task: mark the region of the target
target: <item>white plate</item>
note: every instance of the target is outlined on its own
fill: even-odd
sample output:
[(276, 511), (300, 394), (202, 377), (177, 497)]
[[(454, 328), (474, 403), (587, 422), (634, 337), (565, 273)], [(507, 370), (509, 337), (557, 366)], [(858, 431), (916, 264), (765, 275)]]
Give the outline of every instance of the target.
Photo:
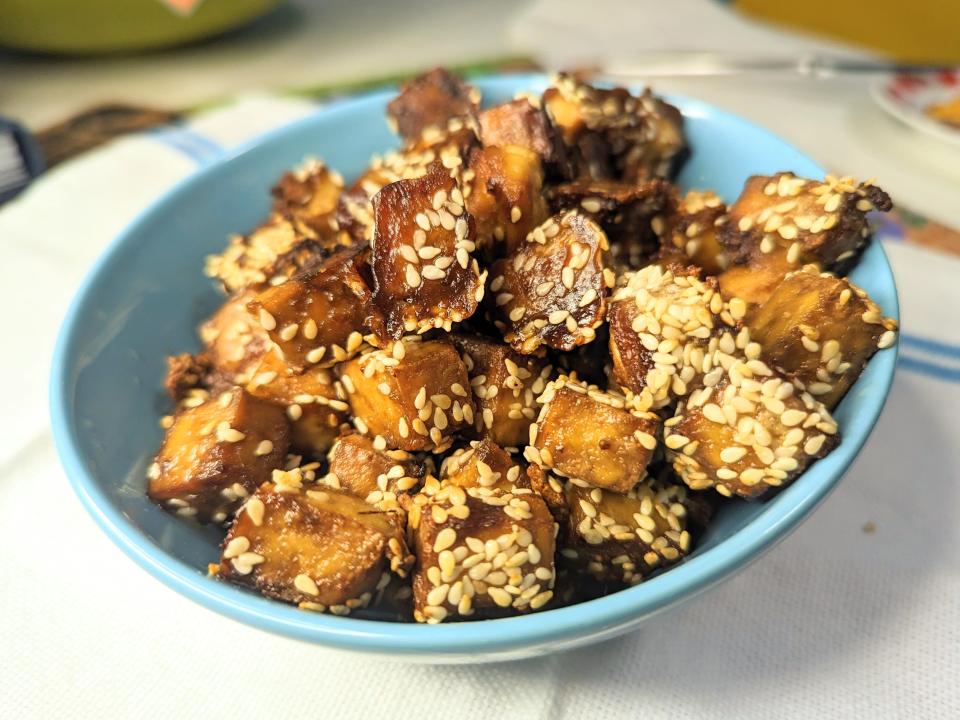
[(872, 95), (875, 101), (889, 113), (901, 121), (920, 131), (951, 143), (960, 145), (960, 129), (938, 121), (926, 115), (925, 110), (930, 104), (947, 101), (960, 95), (960, 68), (924, 75), (900, 74), (887, 76), (877, 81), (872, 87)]

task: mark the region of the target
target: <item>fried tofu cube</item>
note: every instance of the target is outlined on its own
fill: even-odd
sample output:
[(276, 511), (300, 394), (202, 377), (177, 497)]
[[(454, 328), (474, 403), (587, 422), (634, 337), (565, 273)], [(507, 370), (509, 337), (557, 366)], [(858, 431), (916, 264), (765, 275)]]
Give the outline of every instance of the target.
[(530, 425), (540, 410), (535, 398), (543, 392), (553, 368), (540, 357), (519, 354), (503, 343), (477, 335), (458, 335), (451, 335), (450, 339), (458, 350), (470, 377), (471, 390), (475, 407), (474, 424), (477, 433), (502, 446), (517, 447), (526, 444)]
[(403, 450), (387, 449), (385, 442), (378, 442), (360, 434), (352, 433), (341, 437), (335, 442), (328, 455), (329, 473), (326, 481), (352, 493), (383, 510), (398, 508), (398, 495), (415, 492), (422, 482), (426, 473), (425, 465), (414, 456)]
[(330, 448), (349, 418), (349, 406), (345, 399), (345, 394), (330, 369), (314, 367), (298, 373), (288, 365), (275, 347), (264, 357), (246, 386), (246, 390), (252, 395), (277, 405), (284, 411), (290, 423), (291, 449), (308, 454), (323, 454)]
[(374, 319), (374, 332), (380, 338), (397, 340), (405, 332), (425, 332), (434, 328), (450, 329), (453, 322), (460, 322), (473, 314), (483, 297), (487, 270), (481, 271), (472, 253), (476, 250), (474, 222), (464, 208), (462, 192), (456, 180), (445, 171), (435, 170), (422, 178), (399, 181), (384, 188), (374, 197), (375, 237), (371, 262), (374, 286), (371, 303), (378, 312)]
[(552, 599), (555, 576), (554, 558), (556, 525), (544, 502), (530, 490), (516, 490), (511, 493), (447, 485), (432, 497), (417, 496), (425, 502), (414, 504), (409, 520), (414, 536), (418, 562), (413, 581), (415, 607), (414, 618), (419, 622), (433, 623), (467, 617), (498, 617), (542, 609)]
[(436, 68), (401, 84), (399, 95), (387, 104), (388, 120), (396, 132), (408, 140), (417, 140), (428, 128), (446, 128), (450, 119), (475, 116), (479, 108), (480, 92), (444, 68)]
[(660, 239), (660, 250), (658, 260), (659, 264), (691, 264), (700, 268), (708, 276), (719, 275), (728, 265), (724, 249), (719, 240), (718, 230), (726, 221), (726, 206), (716, 194), (710, 191), (690, 190), (677, 205), (675, 210), (657, 217), (652, 224)]
[(299, 371), (312, 366), (328, 367), (348, 359), (359, 351), (363, 343), (363, 332), (369, 313), (370, 292), (360, 272), (358, 255), (346, 252), (327, 259), (319, 268), (263, 290), (250, 299), (246, 307), (283, 355), (286, 362)]
[(837, 425), (824, 405), (757, 358), (750, 359), (737, 355), (723, 357), (704, 379), (704, 385), (678, 404), (675, 415), (664, 423), (664, 442), (668, 458), (676, 472), (692, 490), (714, 487), (723, 496), (756, 497), (769, 489), (786, 485), (811, 463), (829, 452), (839, 441)]
[(303, 163), (292, 171), (284, 173), (270, 192), (274, 198), (273, 212), (289, 220), (299, 233), (311, 239), (319, 240), (332, 247), (338, 246), (339, 226), (336, 217), (339, 198), (344, 188), (343, 178), (339, 173), (330, 169), (321, 161), (315, 158), (307, 158)]
[(255, 296), (252, 290), (244, 290), (231, 297), (207, 320), (200, 325), (199, 335), (206, 348), (205, 354), (216, 371), (227, 383), (242, 384), (248, 381), (251, 374), (270, 347), (270, 338), (257, 319), (247, 311), (247, 303)]
[(571, 483), (567, 483), (566, 498), (569, 511), (562, 558), (600, 582), (636, 584), (656, 570), (673, 565), (688, 553), (691, 547), (691, 536), (687, 528), (687, 489), (681, 485), (647, 480), (625, 494), (594, 488), (584, 488)]
[(784, 277), (796, 268), (787, 261), (785, 252), (774, 252), (745, 265), (731, 265), (716, 277), (722, 297), (728, 301), (738, 298), (746, 303), (745, 321), (749, 323), (752, 315), (756, 309), (766, 303), (774, 290), (782, 281)]
[(651, 265), (622, 277), (610, 300), (607, 318), (610, 332), (610, 352), (613, 363), (613, 376), (618, 384), (637, 394), (654, 410), (666, 407), (695, 387), (703, 371), (704, 356), (712, 336), (726, 328), (731, 327), (744, 315), (745, 307), (741, 301), (730, 306), (721, 299), (714, 279), (699, 280), (699, 269), (692, 267)]
[(232, 293), (268, 282), (277, 272), (278, 261), (308, 239), (287, 219), (279, 215), (272, 215), (267, 221), (247, 235), (231, 235), (227, 246), (221, 254), (210, 255), (206, 259), (204, 271), (206, 275), (218, 279), (226, 291)]
[(821, 272), (812, 264), (789, 275), (777, 286), (767, 302), (756, 310), (750, 321), (750, 337), (761, 345), (763, 359), (780, 370), (829, 408), (836, 406), (878, 348), (890, 347), (896, 340), (896, 321), (883, 317), (878, 307), (865, 292), (845, 279)]
[(445, 458), (441, 466), (440, 480), (465, 488), (478, 487), (512, 492), (521, 480), (523, 469), (502, 447), (487, 439), (472, 441), (468, 447), (459, 449)]
[(466, 369), (455, 348), (444, 340), (422, 341), (413, 336), (395, 343), (390, 351), (378, 350), (366, 353), (345, 364), (341, 370), (341, 380), (345, 389), (354, 415), (354, 424), (362, 434), (383, 437), (388, 447), (411, 451), (430, 450), (438, 453), (450, 447), (455, 433), (472, 424), (474, 410), (469, 393), (470, 384)]
[(533, 151), (514, 145), (477, 148), (471, 153), (469, 166), (473, 174), (469, 192), (466, 196), (466, 207), (476, 224), (476, 243), (479, 248), (488, 250), (493, 256), (508, 254), (519, 246), (530, 232), (547, 218), (548, 212), (543, 196), (543, 172), (539, 156)]
[(593, 486), (626, 493), (642, 479), (656, 447), (659, 422), (655, 415), (638, 408), (630, 398), (586, 384), (568, 376), (562, 375), (549, 383), (539, 399), (542, 407), (536, 422), (530, 429), (530, 443), (524, 453), (528, 460), (559, 475)]
[(754, 176), (748, 179), (740, 196), (729, 209), (729, 221), (722, 226), (721, 241), (726, 248), (732, 265), (762, 265), (763, 256), (782, 253), (791, 270), (812, 262), (829, 271), (841, 268), (855, 257), (871, 234), (865, 213), (874, 210), (888, 211), (892, 206), (889, 196), (879, 187), (865, 183), (857, 184), (850, 178), (838, 178), (828, 175), (823, 182), (802, 178), (786, 171), (770, 176)]
[(402, 516), (396, 513), (382, 512), (346, 491), (304, 485), (299, 468), (288, 471), (276, 471), (274, 481), (265, 483), (245, 502), (224, 541), (218, 575), (224, 580), (256, 589), (265, 596), (297, 605), (304, 609), (346, 615), (352, 610), (368, 605), (375, 592), (388, 584), (391, 572), (404, 576), (414, 561), (405, 544)]
[(509, 256), (495, 263), (491, 271), (491, 300), (497, 311), (496, 325), (513, 348), (523, 354), (531, 354), (543, 345), (559, 350), (568, 351), (593, 340), (605, 314), (607, 293), (616, 278), (606, 264), (609, 244), (603, 231), (597, 224), (574, 210), (549, 219), (530, 233), (525, 242)]
[(484, 147), (499, 146), (518, 146), (529, 150), (537, 154), (546, 166), (551, 166), (558, 161), (557, 147), (543, 110), (535, 106), (527, 98), (519, 98), (481, 111), (479, 115), (480, 138)]
[(250, 395), (238, 387), (199, 405), (177, 413), (148, 472), (148, 495), (153, 501), (182, 516), (195, 518), (201, 522), (223, 522), (245, 496), (253, 492), (283, 462), (289, 443), (289, 429), (282, 410)]

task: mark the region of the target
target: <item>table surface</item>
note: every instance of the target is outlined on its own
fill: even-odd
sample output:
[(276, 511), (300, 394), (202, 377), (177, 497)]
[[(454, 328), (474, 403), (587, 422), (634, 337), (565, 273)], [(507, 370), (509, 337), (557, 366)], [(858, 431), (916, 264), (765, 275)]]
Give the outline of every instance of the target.
[[(931, 638), (958, 630), (924, 626), (924, 603), (911, 603), (912, 594), (886, 592), (904, 577), (934, 593), (956, 593), (960, 568), (948, 549), (920, 547), (947, 557), (916, 569), (898, 564), (870, 577), (831, 576), (830, 586), (818, 581), (816, 554), (871, 542), (860, 526), (872, 518), (856, 504), (871, 495), (872, 475), (887, 466), (908, 476), (912, 471), (895, 450), (898, 426), (884, 420), (853, 473), (821, 511), (786, 543), (724, 587), (663, 616), (628, 638), (568, 655), (473, 669), (403, 667), (290, 642), (235, 624), (181, 598), (138, 570), (107, 541), (68, 493), (54, 457), (44, 406), (46, 367), (8, 356), (0, 366), (6, 376), (21, 378), (13, 401), (0, 411), (0, 501), (18, 592), (0, 594), (0, 696), (11, 701), (9, 717), (144, 717), (251, 715), (282, 707), (284, 717), (367, 716), (435, 696), (460, 697), (463, 717), (490, 717), (489, 707), (505, 707), (490, 689), (511, 688), (510, 709), (515, 717), (636, 716), (635, 692), (643, 692), (649, 716), (893, 716), (913, 706), (921, 717), (950, 716), (960, 699), (949, 670), (922, 655)], [(299, 86), (518, 52), (535, 55), (550, 66), (609, 57), (670, 50), (749, 48), (753, 52), (796, 53), (829, 46), (746, 23), (712, 4), (613, 1), (530, 3), (357, 3), (342, 1), (296, 3), (262, 28), (172, 54), (70, 63), (9, 55), (0, 57), (0, 109), (40, 127), (94, 102), (117, 99), (185, 106), (256, 89)], [(878, 179), (900, 204), (948, 224), (960, 227), (960, 149), (922, 136), (886, 116), (870, 99), (868, 77), (814, 81), (792, 77), (739, 76), (719, 78), (659, 78), (655, 88), (692, 95), (751, 119), (793, 141), (830, 170)], [(50, 208), (36, 243), (18, 250), (16, 267), (0, 268), (3, 287), (41, 287), (28, 313), (12, 313), (13, 338), (47, 356), (64, 308), (85, 269), (127, 217), (109, 215), (109, 202), (100, 196), (90, 207)], [(925, 422), (915, 403), (925, 381), (899, 378), (891, 402), (914, 423)], [(738, 609), (756, 592), (796, 611), (796, 615), (768, 615), (758, 624)], [(784, 592), (795, 572), (817, 590), (806, 606)], [(828, 701), (840, 678), (849, 678), (848, 713)], [(875, 687), (879, 678), (899, 677), (904, 705), (897, 704), (889, 687)], [(927, 477), (944, 475), (933, 460), (919, 460)], [(713, 627), (715, 631), (691, 637), (684, 627)], [(42, 187), (23, 201), (39, 203)], [(894, 247), (895, 261), (913, 251)], [(918, 279), (897, 277), (913, 289)], [(621, 682), (635, 690), (629, 701)]]

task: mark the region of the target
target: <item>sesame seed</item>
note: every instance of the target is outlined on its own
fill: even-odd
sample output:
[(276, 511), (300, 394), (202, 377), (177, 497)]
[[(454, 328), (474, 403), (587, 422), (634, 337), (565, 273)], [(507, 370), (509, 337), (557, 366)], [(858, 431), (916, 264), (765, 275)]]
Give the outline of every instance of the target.
[(255, 450), (255, 456), (261, 456), (266, 455), (272, 452), (274, 447), (273, 443), (269, 440), (262, 440), (258, 445)]
[(512, 206), (510, 214), (510, 218), (512, 223), (518, 223), (522, 216), (522, 210), (517, 206)]
[(305, 574), (298, 574), (294, 580), (294, 585), (297, 590), (303, 593), (313, 596), (319, 595), (319, 590), (314, 580)]
[(266, 309), (260, 308), (258, 315), (260, 324), (265, 330), (270, 331), (274, 330), (276, 327), (276, 320)]

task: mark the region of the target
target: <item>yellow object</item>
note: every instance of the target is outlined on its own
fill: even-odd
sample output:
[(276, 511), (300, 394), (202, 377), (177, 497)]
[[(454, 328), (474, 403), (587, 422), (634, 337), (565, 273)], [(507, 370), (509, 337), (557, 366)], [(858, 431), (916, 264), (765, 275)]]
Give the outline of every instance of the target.
[(242, 25), (260, 16), (281, 0), (174, 0), (0, 0), (0, 45), (25, 50), (58, 53), (87, 54), (134, 51), (172, 46), (208, 37)]
[(960, 3), (953, 0), (836, 0), (802, 0), (798, 2), (782, 2), (767, 0), (735, 0), (734, 6), (748, 15), (775, 23), (824, 35), (869, 49), (901, 62), (960, 64)]
[(953, 99), (945, 102), (934, 104), (926, 108), (926, 113), (932, 118), (941, 122), (960, 128), (960, 94)]

